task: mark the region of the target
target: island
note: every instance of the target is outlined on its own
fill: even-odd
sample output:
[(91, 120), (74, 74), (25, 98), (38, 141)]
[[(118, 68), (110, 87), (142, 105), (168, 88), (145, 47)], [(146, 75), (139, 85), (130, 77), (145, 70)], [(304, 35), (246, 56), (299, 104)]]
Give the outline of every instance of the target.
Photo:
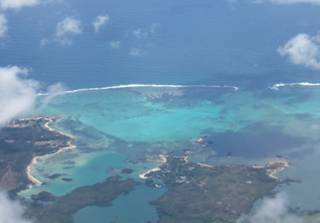
[(282, 170), (288, 165), (286, 160), (275, 160), (264, 166), (228, 165), (214, 166), (201, 163), (195, 163), (188, 161), (188, 156), (168, 156), (165, 163), (158, 168), (154, 168), (140, 177), (147, 179), (147, 185), (151, 185), (150, 181), (152, 181), (154, 186), (162, 185), (167, 188), (167, 192), (152, 204), (157, 208), (159, 216), (159, 223), (234, 223), (241, 215), (249, 212), (257, 200), (271, 193), (282, 182), (275, 177), (275, 173)]
[[(278, 157), (269, 161), (264, 165), (213, 165), (205, 163), (197, 163), (190, 160), (192, 152), (184, 149), (182, 155), (167, 151), (159, 155), (157, 162), (158, 166), (139, 174), (133, 169), (126, 167), (122, 169), (118, 175), (107, 178), (102, 182), (77, 188), (65, 195), (57, 196), (45, 191), (34, 194), (29, 198), (18, 197), (18, 193), (30, 185), (39, 185), (44, 183), (32, 174), (33, 165), (45, 156), (57, 154), (75, 148), (75, 138), (52, 127), (57, 118), (51, 117), (36, 117), (32, 118), (15, 120), (0, 130), (0, 188), (8, 191), (12, 197), (21, 201), (26, 206), (26, 217), (32, 219), (34, 223), (74, 223), (73, 216), (79, 211), (89, 206), (106, 207), (112, 205), (112, 202), (120, 196), (129, 193), (138, 185), (142, 183), (155, 188), (160, 188), (164, 192), (158, 199), (151, 202), (158, 214), (159, 218), (158, 223), (235, 223), (242, 215), (250, 213), (256, 201), (274, 193), (276, 187), (281, 184), (291, 182), (287, 179), (283, 180), (277, 177), (277, 173), (289, 167), (289, 162), (282, 157)], [(60, 179), (66, 183), (72, 183), (72, 177), (63, 173), (51, 173), (43, 178), (49, 180)], [(308, 223), (317, 222), (320, 215), (318, 211), (310, 213), (298, 213)], [(198, 145), (203, 146), (209, 143), (208, 138), (203, 137), (191, 145)], [(65, 162), (73, 164), (71, 160)]]
[(106, 207), (112, 204), (110, 203), (120, 195), (129, 193), (133, 188), (139, 184), (139, 183), (131, 179), (122, 180), (120, 176), (114, 176), (109, 178), (102, 182), (92, 185), (80, 187), (65, 195), (57, 197), (47, 192), (42, 192), (32, 197), (33, 202), (29, 204), (28, 210), (27, 214), (29, 218), (34, 219), (36, 223), (73, 223), (73, 215), (83, 208), (90, 206)]

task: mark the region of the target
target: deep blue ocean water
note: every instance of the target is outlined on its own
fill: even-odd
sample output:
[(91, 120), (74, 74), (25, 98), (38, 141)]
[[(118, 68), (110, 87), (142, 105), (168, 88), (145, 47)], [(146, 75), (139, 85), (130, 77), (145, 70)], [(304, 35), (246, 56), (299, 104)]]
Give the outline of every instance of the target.
[[(202, 83), (235, 84), (252, 88), (264, 87), (278, 81), (316, 81), (320, 79), (317, 72), (293, 65), (277, 53), (277, 48), (297, 34), (303, 32), (315, 34), (319, 27), (318, 21), (320, 16), (318, 7), (310, 5), (289, 5), (255, 4), (248, 0), (239, 1), (215, 0), (180, 0), (176, 1), (164, 0), (140, 0), (136, 1), (120, 0), (93, 0), (89, 2), (84, 0), (65, 0), (58, 3), (48, 3), (35, 7), (6, 13), (9, 21), (9, 35), (2, 43), (0, 49), (0, 66), (15, 65), (24, 66), (32, 69), (31, 77), (42, 81), (44, 85), (60, 81), (71, 88), (134, 83), (164, 83), (168, 84), (181, 83)], [(67, 16), (71, 16), (82, 21), (84, 34), (74, 37), (72, 45), (63, 46), (53, 41), (57, 23)], [(101, 14), (108, 14), (111, 19), (109, 24), (96, 34), (93, 30), (92, 23), (95, 17)], [(132, 33), (138, 29), (142, 30), (148, 37), (137, 40)], [(120, 48), (116, 50), (110, 48), (110, 41), (121, 41)], [(140, 49), (142, 56), (129, 56), (130, 49)], [(41, 47), (40, 43), (42, 39), (50, 39), (51, 43)]]

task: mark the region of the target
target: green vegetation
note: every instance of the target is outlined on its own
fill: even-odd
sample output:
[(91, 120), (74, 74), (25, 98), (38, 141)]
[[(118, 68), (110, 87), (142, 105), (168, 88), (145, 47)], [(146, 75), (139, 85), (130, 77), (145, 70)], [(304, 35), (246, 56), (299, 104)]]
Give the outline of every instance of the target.
[[(17, 120), (0, 130), (0, 188), (4, 189), (10, 192), (14, 195), (19, 191), (23, 189), (30, 183), (26, 173), (26, 168), (34, 157), (54, 153), (60, 149), (69, 146), (72, 139), (65, 135), (57, 131), (52, 131), (47, 125), (54, 119), (45, 117), (38, 117), (40, 118)], [(128, 193), (138, 184), (131, 179), (123, 180), (116, 176), (107, 179), (103, 182), (88, 186), (80, 187), (74, 190), (70, 193), (60, 197), (56, 197), (49, 193), (44, 191), (32, 196), (32, 201), (24, 202), (28, 206), (26, 215), (38, 223), (73, 223), (72, 216), (79, 210), (88, 206), (107, 206), (121, 194)], [(53, 174), (47, 177), (52, 180), (61, 177), (63, 181), (72, 181), (71, 178), (64, 177), (60, 174)], [(123, 171), (128, 173), (132, 170), (128, 169)]]
[[(161, 166), (160, 171), (151, 172), (145, 176), (149, 177), (144, 183), (150, 186), (165, 186), (168, 190), (160, 198), (152, 203), (157, 209), (159, 216), (159, 223), (235, 223), (240, 216), (250, 211), (255, 201), (272, 192), (275, 187), (281, 182), (272, 176), (280, 169), (286, 168), (284, 163), (272, 162), (263, 168), (252, 167), (243, 165), (229, 166), (212, 166), (188, 162), (188, 156), (178, 157), (169, 156), (165, 164)], [(10, 191), (13, 195), (30, 184), (26, 174), (26, 168), (35, 156), (40, 156), (56, 152), (60, 149), (69, 146), (73, 139), (56, 131), (52, 131), (46, 126), (52, 119), (43, 117), (33, 119), (19, 120), (0, 130), (0, 187)], [(102, 207), (109, 206), (120, 195), (130, 192), (138, 183), (131, 179), (123, 180), (118, 176), (108, 178), (103, 182), (92, 185), (77, 188), (68, 194), (58, 197), (44, 191), (32, 196), (30, 201), (26, 202), (27, 207), (27, 216), (34, 219), (34, 223), (73, 223), (73, 215), (83, 208), (90, 206), (98, 206)], [(47, 176), (49, 180), (59, 178), (68, 183), (73, 179), (58, 173)], [(318, 221), (319, 215), (308, 215), (305, 222), (312, 223)], [(120, 173), (130, 175), (135, 170), (128, 168), (123, 168)]]
[(279, 183), (276, 179), (272, 178), (267, 174), (267, 170), (263, 168), (256, 168), (245, 166), (215, 166), (215, 167), (187, 162), (185, 157), (168, 158), (167, 164), (162, 166), (160, 171), (151, 173), (146, 175), (156, 181), (161, 180), (169, 190), (163, 196), (153, 203), (156, 207), (160, 216), (160, 223), (228, 223), (234, 222), (244, 213), (248, 213), (256, 200), (271, 192)]
[(120, 177), (117, 176), (113, 177), (109, 177), (106, 181), (89, 186), (80, 187), (74, 190), (70, 193), (60, 197), (55, 197), (46, 192), (43, 192), (38, 195), (33, 197), (37, 205), (32, 204), (28, 210), (28, 215), (34, 218), (37, 223), (72, 223), (73, 219), (72, 216), (78, 211), (88, 206), (99, 206), (103, 207), (111, 205), (111, 202), (115, 199), (120, 195), (130, 192), (138, 183), (131, 179), (123, 180), (122, 181)]
[(64, 135), (54, 131), (51, 131), (44, 126), (51, 119), (43, 117), (41, 118), (18, 120), (13, 122), (6, 127), (0, 129), (0, 188), (4, 189), (11, 192), (15, 192), (24, 189), (29, 183), (26, 173), (26, 169), (33, 157), (53, 153), (66, 146), (71, 139)]

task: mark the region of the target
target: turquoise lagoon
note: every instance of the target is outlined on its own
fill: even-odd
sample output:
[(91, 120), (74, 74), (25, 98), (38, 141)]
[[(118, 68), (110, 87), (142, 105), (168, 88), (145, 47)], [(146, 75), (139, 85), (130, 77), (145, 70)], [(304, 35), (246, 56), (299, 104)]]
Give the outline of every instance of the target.
[[(316, 185), (320, 186), (320, 181), (313, 177), (320, 169), (316, 164), (320, 157), (318, 150), (320, 143), (318, 138), (320, 131), (320, 88), (287, 88), (276, 90), (267, 89), (258, 91), (235, 90), (230, 88), (216, 88), (196, 87), (192, 88), (168, 87), (158, 88), (146, 87), (140, 88), (114, 89), (78, 92), (65, 94), (54, 99), (45, 109), (39, 110), (37, 114), (52, 115), (62, 117), (55, 127), (75, 136), (77, 149), (57, 155), (49, 155), (42, 158), (33, 168), (33, 175), (46, 184), (35, 186), (20, 193), (25, 196), (44, 190), (59, 195), (67, 193), (77, 187), (97, 183), (112, 175), (120, 175), (125, 178), (130, 177), (139, 180), (139, 174), (159, 165), (158, 155), (164, 153), (177, 153), (187, 148), (193, 152), (192, 159), (213, 164), (222, 163), (263, 163), (267, 160), (280, 155), (286, 157), (291, 163), (291, 167), (280, 175), (298, 180), (302, 182), (280, 187), (277, 190), (285, 192), (295, 205), (308, 210), (314, 209), (320, 205), (320, 193), (311, 189)], [(129, 223), (135, 218), (135, 222), (156, 222), (157, 216), (155, 209), (150, 203), (164, 192), (166, 188), (154, 189), (139, 185), (135, 190), (118, 198), (111, 207), (87, 207), (75, 215), (75, 222), (81, 223), (93, 216), (99, 216), (92, 222), (118, 222)], [(212, 137), (212, 145), (206, 150), (197, 148), (194, 143), (195, 139), (205, 135)], [(71, 179), (70, 183), (59, 178), (51, 180), (49, 176), (56, 173)], [(121, 172), (123, 168), (131, 168), (134, 172), (128, 175)], [(145, 210), (138, 215), (138, 207)], [(231, 150), (232, 156), (226, 156)]]

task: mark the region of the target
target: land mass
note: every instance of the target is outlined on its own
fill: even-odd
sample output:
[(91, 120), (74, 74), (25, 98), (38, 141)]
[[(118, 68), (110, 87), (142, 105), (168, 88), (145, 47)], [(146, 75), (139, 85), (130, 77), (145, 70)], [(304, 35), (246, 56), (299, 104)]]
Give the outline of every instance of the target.
[(73, 139), (70, 137), (62, 133), (51, 128), (49, 124), (54, 121), (54, 118), (44, 117), (39, 117), (35, 118), (15, 120), (5, 127), (0, 129), (0, 188), (10, 192), (16, 192), (25, 189), (30, 184), (42, 183), (31, 175), (31, 168), (30, 164), (36, 162), (37, 158), (48, 154), (55, 153), (65, 148), (69, 148), (73, 143)]
[(131, 179), (121, 180), (120, 176), (115, 176), (107, 179), (103, 182), (88, 186), (80, 187), (65, 195), (60, 197), (56, 197), (48, 192), (42, 192), (37, 195), (32, 197), (33, 203), (29, 205), (28, 214), (29, 217), (35, 219), (35, 223), (73, 223), (73, 215), (80, 210), (88, 206), (94, 206), (105, 207), (111, 205), (111, 202), (119, 196), (119, 195), (129, 193), (138, 183)]
[[(188, 151), (184, 156), (160, 155), (161, 166), (150, 170), (139, 176), (147, 185), (157, 187), (166, 187), (166, 192), (151, 204), (156, 207), (159, 217), (159, 223), (235, 223), (241, 215), (249, 213), (256, 201), (273, 192), (278, 185), (284, 182), (277, 178), (277, 172), (281, 171), (288, 167), (288, 162), (283, 159), (272, 160), (264, 166), (230, 165), (224, 165), (214, 166), (203, 163), (195, 163), (188, 160)], [(42, 184), (39, 180), (32, 175), (32, 167), (42, 156), (62, 152), (67, 149), (74, 148), (74, 138), (50, 127), (50, 124), (56, 120), (50, 117), (39, 117), (35, 118), (16, 120), (0, 130), (0, 188), (7, 190), (14, 195), (31, 184)], [(58, 197), (44, 191), (32, 196), (30, 201), (25, 201), (27, 208), (27, 217), (34, 219), (34, 223), (73, 223), (73, 215), (83, 208), (90, 206), (98, 206), (102, 207), (109, 206), (119, 195), (129, 193), (139, 183), (132, 179), (123, 180), (118, 176), (108, 178), (104, 181), (96, 184), (77, 188), (68, 194)], [(48, 180), (62, 177), (62, 180), (68, 182), (73, 180), (64, 175), (56, 173), (48, 176)], [(132, 174), (134, 170), (129, 168), (123, 168), (121, 174)], [(204, 141), (198, 139), (197, 144), (203, 145)], [(314, 215), (307, 215), (310, 219)]]
[[(0, 188), (10, 192), (14, 196), (29, 185), (34, 184), (41, 184), (42, 182), (32, 175), (32, 166), (43, 156), (59, 153), (74, 147), (74, 138), (49, 126), (56, 120), (54, 117), (37, 117), (34, 118), (15, 120), (0, 130)], [(92, 185), (77, 188), (68, 194), (58, 197), (44, 191), (36, 195), (32, 195), (31, 200), (24, 200), (27, 210), (26, 216), (37, 223), (73, 223), (73, 215), (78, 211), (88, 206), (109, 206), (113, 200), (122, 194), (130, 192), (138, 183), (131, 179), (122, 180), (117, 176), (109, 178), (102, 182)], [(61, 177), (65, 181), (70, 181), (73, 179), (65, 177), (61, 174), (53, 174), (47, 177), (53, 179)]]
[(274, 161), (265, 166), (267, 167), (238, 165), (230, 166), (212, 166), (205, 164), (189, 162), (186, 156), (182, 157), (168, 157), (167, 162), (158, 169), (150, 172), (145, 175), (149, 182), (153, 181), (155, 185), (163, 184), (168, 189), (166, 193), (153, 203), (159, 214), (159, 223), (234, 223), (241, 215), (250, 211), (254, 203), (259, 199), (271, 193), (281, 181), (274, 177), (276, 170), (281, 170), (287, 163), (282, 160), (278, 162)]

